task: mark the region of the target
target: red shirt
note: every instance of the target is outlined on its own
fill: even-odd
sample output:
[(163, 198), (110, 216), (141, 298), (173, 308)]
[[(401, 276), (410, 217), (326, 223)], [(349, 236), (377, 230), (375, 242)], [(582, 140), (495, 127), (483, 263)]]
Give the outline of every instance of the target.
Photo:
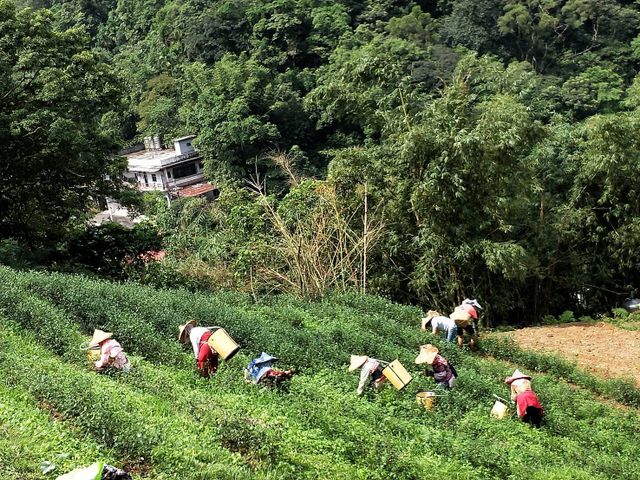
[(527, 407), (532, 406), (540, 410), (541, 410), (541, 414), (544, 414), (543, 408), (539, 401), (537, 396), (532, 390), (528, 390), (517, 395), (516, 399), (518, 416), (521, 417), (525, 415)]

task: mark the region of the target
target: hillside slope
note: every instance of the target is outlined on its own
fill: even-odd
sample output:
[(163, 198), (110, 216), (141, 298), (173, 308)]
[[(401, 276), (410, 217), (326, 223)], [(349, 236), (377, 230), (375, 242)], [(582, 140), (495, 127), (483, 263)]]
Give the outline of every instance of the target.
[[(51, 439), (46, 447), (29, 450), (28, 429), (15, 437), (16, 451), (30, 451), (27, 462), (0, 455), (0, 478), (52, 478), (53, 474), (39, 476), (34, 465), (48, 459), (63, 468), (96, 460), (98, 456), (133, 469), (137, 476), (158, 479), (318, 478), (407, 479), (420, 478), (635, 479), (640, 468), (639, 421), (637, 409), (619, 410), (598, 402), (590, 391), (573, 388), (550, 374), (535, 375), (534, 384), (548, 415), (539, 432), (515, 421), (494, 421), (488, 417), (494, 394), (509, 395), (502, 381), (514, 366), (462, 352), (435, 340), (460, 371), (459, 386), (430, 413), (418, 408), (413, 397), (418, 390), (434, 388), (432, 381), (420, 373), (413, 362), (419, 345), (434, 340), (417, 328), (420, 311), (372, 297), (340, 295), (313, 304), (287, 297), (273, 297), (257, 303), (240, 294), (195, 294), (184, 291), (162, 291), (136, 285), (124, 285), (60, 274), (22, 273), (0, 267), (0, 375), (11, 388), (0, 388), (0, 432), (16, 430), (16, 418), (3, 412), (19, 411), (30, 418), (30, 428), (45, 429)], [(242, 352), (221, 367), (217, 376), (207, 381), (196, 375), (192, 354), (174, 341), (178, 324), (191, 317), (203, 324), (224, 326), (242, 345)], [(387, 360), (398, 358), (414, 373), (415, 381), (402, 393), (388, 387), (378, 395), (355, 396), (357, 377), (345, 371), (350, 353), (365, 353)], [(104, 376), (89, 371), (79, 344), (95, 327), (110, 330), (133, 358), (134, 370), (129, 376)], [(243, 383), (241, 369), (263, 350), (280, 357), (282, 365), (300, 370), (287, 391), (270, 391)]]

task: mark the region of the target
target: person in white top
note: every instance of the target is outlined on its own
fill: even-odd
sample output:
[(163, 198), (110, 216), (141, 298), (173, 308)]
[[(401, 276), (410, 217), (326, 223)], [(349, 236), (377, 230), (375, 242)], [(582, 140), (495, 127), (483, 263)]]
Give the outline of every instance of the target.
[(372, 385), (377, 390), (379, 390), (386, 378), (382, 372), (383, 368), (382, 364), (387, 363), (376, 359), (365, 356), (351, 355), (348, 371), (351, 372), (361, 367), (360, 379), (357, 389), (357, 393), (359, 396), (363, 394), (364, 390), (368, 383)]
[(422, 318), (422, 330), (427, 330), (430, 325), (434, 336), (439, 332), (443, 332), (447, 342), (453, 342), (457, 335), (457, 327), (455, 321), (449, 317), (441, 315), (438, 311), (430, 310), (427, 313), (426, 317)]
[(212, 334), (211, 327), (196, 327), (196, 320), (191, 320), (185, 324), (180, 326), (178, 340), (182, 343), (186, 343), (188, 338), (190, 342), (197, 362), (197, 367), (200, 373), (203, 377), (207, 378), (216, 373), (218, 367), (219, 355), (208, 343), (209, 338)]

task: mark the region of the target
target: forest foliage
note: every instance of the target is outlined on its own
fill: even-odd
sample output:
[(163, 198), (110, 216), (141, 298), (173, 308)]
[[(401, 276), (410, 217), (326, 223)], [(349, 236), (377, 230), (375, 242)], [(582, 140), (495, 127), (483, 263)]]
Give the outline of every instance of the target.
[[(0, 191), (2, 235), (41, 245), (58, 237), (50, 233), (78, 220), (88, 197), (107, 188), (104, 175), (123, 166), (109, 161), (113, 146), (131, 144), (146, 135), (161, 135), (165, 141), (182, 134), (195, 133), (209, 179), (224, 187), (218, 203), (185, 202), (168, 210), (152, 199), (146, 200), (177, 264), (175, 268), (201, 285), (226, 286), (259, 292), (288, 291), (318, 296), (330, 289), (357, 288), (430, 307), (449, 308), (468, 295), (490, 305), (487, 317), (504, 321), (527, 321), (568, 309), (590, 312), (607, 310), (637, 292), (640, 248), (638, 181), (640, 102), (640, 7), (634, 2), (615, 0), (217, 0), (0, 0), (0, 42), (6, 46), (0, 64), (0, 144), (10, 157), (27, 167), (22, 171), (3, 161)], [(172, 276), (156, 272), (151, 280), (170, 283)], [(318, 267), (330, 265), (334, 276), (331, 280)], [(319, 224), (324, 236), (313, 237)]]

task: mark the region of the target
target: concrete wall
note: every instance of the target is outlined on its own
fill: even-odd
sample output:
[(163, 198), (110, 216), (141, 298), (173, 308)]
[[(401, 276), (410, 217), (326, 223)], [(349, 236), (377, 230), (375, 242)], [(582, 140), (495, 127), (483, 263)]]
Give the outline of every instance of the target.
[(194, 151), (195, 150), (192, 144), (193, 139), (186, 139), (178, 141), (174, 141), (174, 148), (177, 154), (180, 155), (186, 154)]

